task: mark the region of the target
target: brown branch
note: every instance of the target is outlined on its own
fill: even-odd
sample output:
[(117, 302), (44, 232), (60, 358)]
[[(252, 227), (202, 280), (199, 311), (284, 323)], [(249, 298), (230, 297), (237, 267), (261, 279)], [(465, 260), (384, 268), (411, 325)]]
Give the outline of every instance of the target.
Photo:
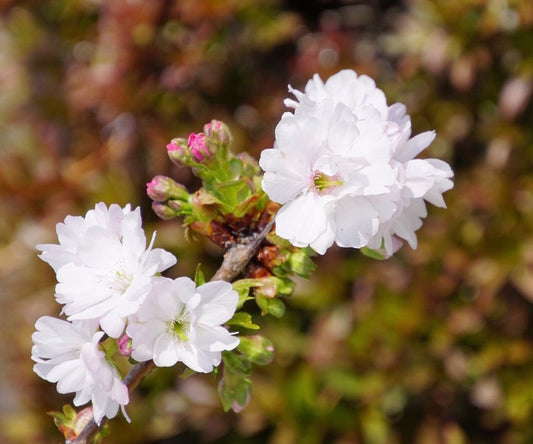
[[(274, 219), (272, 219), (259, 234), (254, 235), (240, 243), (232, 247), (225, 253), (223, 262), (210, 281), (222, 280), (228, 282), (232, 282), (244, 269), (250, 260), (253, 258), (263, 241), (270, 232), (274, 224)], [(135, 365), (123, 380), (129, 389), (130, 393), (134, 390), (141, 380), (151, 372), (155, 368), (155, 364), (151, 360)], [(89, 444), (91, 441), (108, 420), (105, 416), (98, 426), (93, 419), (89, 422), (74, 441), (67, 440), (64, 444)]]
[(225, 254), (223, 262), (215, 274), (211, 279), (211, 281), (220, 280), (231, 282), (242, 272), (250, 260), (253, 258), (262, 242), (271, 230), (274, 224), (274, 219), (272, 219), (259, 234), (251, 236), (242, 243), (237, 244), (229, 249)]

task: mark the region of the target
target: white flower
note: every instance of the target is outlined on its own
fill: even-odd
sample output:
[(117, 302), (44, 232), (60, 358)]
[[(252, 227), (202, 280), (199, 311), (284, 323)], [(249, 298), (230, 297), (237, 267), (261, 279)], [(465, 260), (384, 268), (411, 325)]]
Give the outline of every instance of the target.
[(139, 207), (132, 212), (129, 205), (122, 209), (114, 203), (108, 209), (104, 203), (99, 203), (83, 217), (67, 216), (64, 222), (57, 225), (59, 245), (51, 244), (38, 245), (37, 249), (42, 251), (41, 258), (53, 267), (57, 275), (56, 298), (59, 303), (65, 304), (63, 310), (69, 320), (98, 319), (101, 327), (109, 336), (116, 338), (123, 332), (127, 316), (134, 314), (151, 289), (153, 276), (174, 264), (177, 260), (173, 255), (161, 249), (152, 249), (153, 239), (147, 250)]
[(384, 93), (376, 87), (373, 80), (345, 69), (333, 76), (324, 84), (317, 74), (306, 84), (305, 93), (290, 88), (297, 100), (286, 99), (285, 104), (295, 109), (293, 113), (285, 113), (277, 126), (274, 148), (265, 150), (261, 154), (260, 165), (265, 172), (262, 183), (263, 189), (271, 199), (283, 205), (276, 217), (276, 233), (298, 247), (310, 246), (321, 255), (334, 243), (343, 247), (384, 249), (388, 256), (400, 245), (396, 237), (404, 238), (415, 248), (417, 230), (426, 214), (424, 199), (439, 206), (445, 206), (441, 194), (453, 186), (449, 179), (453, 174), (447, 163), (434, 159), (412, 159), (431, 143), (435, 136), (433, 132), (423, 133), (411, 139), (411, 123), (403, 105), (397, 104), (388, 107)]
[(33, 333), (32, 359), (36, 362), (33, 370), (42, 378), (53, 383), (57, 383), (57, 391), (63, 394), (72, 392), (76, 393), (73, 403), (77, 406), (92, 402), (95, 422), (99, 424), (104, 416), (111, 418), (116, 416), (119, 406), (123, 407), (130, 401), (127, 387), (120, 379), (118, 372), (107, 362), (104, 352), (100, 350), (98, 344), (104, 333), (96, 330), (97, 325), (96, 321), (77, 321), (73, 323), (60, 319), (45, 316), (38, 319), (35, 325), (37, 331)]
[(161, 277), (155, 281), (153, 290), (136, 315), (137, 320), (129, 323), (126, 332), (132, 339), (132, 357), (139, 361), (154, 360), (155, 365), (166, 367), (182, 362), (194, 371), (208, 373), (221, 363), (221, 351), (234, 349), (239, 344), (239, 340), (220, 325), (233, 317), (238, 301), (238, 295), (229, 283), (221, 281), (210, 282), (196, 288), (195, 283), (185, 276), (174, 280)]

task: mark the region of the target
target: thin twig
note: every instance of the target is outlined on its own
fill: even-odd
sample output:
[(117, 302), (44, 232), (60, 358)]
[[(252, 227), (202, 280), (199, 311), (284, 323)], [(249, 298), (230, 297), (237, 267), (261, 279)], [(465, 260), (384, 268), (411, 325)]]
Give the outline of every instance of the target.
[[(254, 235), (247, 239), (242, 243), (235, 245), (226, 252), (224, 256), (223, 262), (210, 281), (222, 280), (228, 282), (232, 282), (244, 269), (248, 263), (254, 256), (263, 241), (270, 232), (274, 223), (274, 219), (272, 219), (259, 234)], [(155, 364), (151, 360), (135, 365), (123, 379), (129, 390), (130, 393), (134, 390), (141, 380), (151, 372), (155, 368)], [(108, 417), (104, 417), (99, 425), (92, 419), (74, 441), (66, 441), (65, 444), (89, 444), (100, 429), (108, 421)]]

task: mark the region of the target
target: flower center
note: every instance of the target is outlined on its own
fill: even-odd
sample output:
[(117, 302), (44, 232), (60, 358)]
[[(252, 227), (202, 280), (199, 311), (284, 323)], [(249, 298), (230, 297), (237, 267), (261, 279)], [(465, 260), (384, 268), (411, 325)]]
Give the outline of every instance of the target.
[(128, 288), (133, 280), (133, 276), (120, 270), (118, 270), (115, 275), (113, 281), (112, 279), (111, 285), (116, 291), (121, 293), (125, 293)]
[(188, 335), (190, 328), (190, 320), (188, 316), (183, 310), (176, 319), (172, 320), (168, 323), (168, 329), (169, 333), (176, 337), (180, 340), (184, 342), (189, 341)]
[(115, 294), (121, 294), (125, 293), (128, 288), (131, 284), (133, 280), (134, 276), (132, 274), (125, 272), (120, 268), (119, 268), (114, 272), (104, 274), (101, 276), (101, 280), (102, 284), (111, 290)]
[(322, 172), (316, 171), (313, 176), (313, 180), (314, 186), (318, 193), (324, 193), (333, 189), (343, 184), (343, 182), (338, 174), (336, 175), (330, 176)]

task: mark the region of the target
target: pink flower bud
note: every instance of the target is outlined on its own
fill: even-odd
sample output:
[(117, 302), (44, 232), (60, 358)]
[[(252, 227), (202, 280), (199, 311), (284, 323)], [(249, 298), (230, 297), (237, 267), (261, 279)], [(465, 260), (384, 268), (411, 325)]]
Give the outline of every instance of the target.
[(161, 175), (157, 175), (151, 181), (146, 184), (147, 188), (147, 193), (150, 198), (155, 201), (166, 202), (167, 200), (174, 199), (188, 200), (189, 195), (183, 185), (179, 184), (169, 177)]
[(131, 355), (132, 351), (132, 343), (131, 338), (127, 335), (126, 334), (117, 340), (118, 350), (119, 348), (119, 353), (123, 356), (129, 357)]
[(232, 140), (232, 136), (228, 126), (225, 123), (218, 120), (212, 120), (211, 122), (204, 125), (204, 132), (208, 138), (212, 139), (214, 142), (219, 143), (229, 144)]
[(204, 156), (207, 156), (211, 154), (206, 145), (206, 140), (205, 134), (201, 133), (191, 133), (188, 140), (188, 146), (190, 150), (191, 155), (196, 162), (201, 162), (204, 160)]
[(178, 214), (175, 209), (170, 208), (167, 204), (162, 202), (155, 201), (153, 202), (152, 203), (152, 208), (154, 212), (155, 212), (157, 216), (164, 220), (169, 220), (174, 218), (178, 216)]
[(166, 146), (169, 157), (173, 163), (179, 166), (183, 165), (183, 161), (186, 159), (187, 145), (186, 141), (181, 138), (175, 138)]

